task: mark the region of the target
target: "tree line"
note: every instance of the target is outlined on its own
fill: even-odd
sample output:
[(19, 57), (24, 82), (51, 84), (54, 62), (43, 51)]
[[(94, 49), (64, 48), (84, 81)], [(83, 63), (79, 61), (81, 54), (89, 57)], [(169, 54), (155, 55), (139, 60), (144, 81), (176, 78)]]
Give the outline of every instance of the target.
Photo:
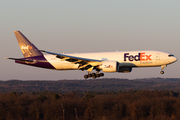
[(91, 91), (103, 92), (116, 91), (122, 90), (127, 91), (131, 89), (138, 90), (142, 90), (146, 89), (151, 90), (167, 90), (180, 91), (180, 78), (154, 78), (136, 79), (132, 80), (126, 79), (106, 78), (103, 78), (102, 79), (98, 79), (78, 80), (59, 80), (55, 81), (31, 80), (26, 81), (20, 80), (16, 80), (0, 81), (0, 93), (3, 92), (12, 92), (10, 91), (23, 92), (46, 91), (50, 91), (58, 93), (63, 93), (76, 91), (80, 92)]
[(40, 92), (18, 92), (0, 93), (0, 120), (180, 120), (180, 92), (165, 90), (134, 90), (130, 89), (129, 91), (120, 91), (114, 92), (116, 91), (102, 92), (74, 92), (64, 93), (46, 92), (48, 91)]

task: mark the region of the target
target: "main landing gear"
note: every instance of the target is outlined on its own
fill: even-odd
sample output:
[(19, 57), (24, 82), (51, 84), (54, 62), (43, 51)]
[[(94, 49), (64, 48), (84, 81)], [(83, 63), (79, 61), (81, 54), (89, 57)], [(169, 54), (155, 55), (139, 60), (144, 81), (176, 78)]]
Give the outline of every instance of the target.
[(161, 68), (161, 72), (159, 73), (164, 74), (164, 71), (163, 71), (166, 66), (167, 68), (167, 65), (162, 65)]
[(96, 78), (105, 76), (104, 75), (104, 73), (99, 73), (101, 74), (97, 73), (92, 73), (91, 75), (91, 73), (87, 75), (84, 75), (85, 80), (86, 79), (91, 77), (95, 79)]

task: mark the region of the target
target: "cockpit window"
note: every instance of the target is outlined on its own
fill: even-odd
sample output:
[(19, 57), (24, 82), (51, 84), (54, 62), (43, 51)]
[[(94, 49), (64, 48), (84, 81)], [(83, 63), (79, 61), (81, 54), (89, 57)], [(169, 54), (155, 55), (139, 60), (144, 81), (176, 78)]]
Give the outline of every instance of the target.
[(175, 56), (173, 54), (169, 54), (171, 55), (167, 55), (170, 57)]

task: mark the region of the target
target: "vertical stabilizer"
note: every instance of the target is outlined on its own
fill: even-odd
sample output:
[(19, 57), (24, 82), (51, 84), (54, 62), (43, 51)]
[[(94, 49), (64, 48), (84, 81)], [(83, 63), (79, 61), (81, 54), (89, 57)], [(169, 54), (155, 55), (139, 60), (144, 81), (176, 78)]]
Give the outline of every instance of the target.
[(31, 57), (43, 55), (36, 47), (36, 46), (33, 45), (20, 31), (14, 31), (14, 33), (16, 37), (19, 44), (21, 50), (25, 58), (27, 57)]

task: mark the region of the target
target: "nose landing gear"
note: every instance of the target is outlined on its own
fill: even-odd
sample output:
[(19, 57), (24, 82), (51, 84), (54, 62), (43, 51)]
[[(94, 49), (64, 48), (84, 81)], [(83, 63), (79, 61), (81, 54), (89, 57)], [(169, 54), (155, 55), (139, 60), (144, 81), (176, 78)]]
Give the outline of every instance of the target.
[(162, 65), (161, 68), (161, 72), (159, 73), (164, 74), (164, 71), (163, 71), (166, 66), (167, 68), (167, 65)]
[(162, 74), (164, 74), (164, 71), (159, 72)]

